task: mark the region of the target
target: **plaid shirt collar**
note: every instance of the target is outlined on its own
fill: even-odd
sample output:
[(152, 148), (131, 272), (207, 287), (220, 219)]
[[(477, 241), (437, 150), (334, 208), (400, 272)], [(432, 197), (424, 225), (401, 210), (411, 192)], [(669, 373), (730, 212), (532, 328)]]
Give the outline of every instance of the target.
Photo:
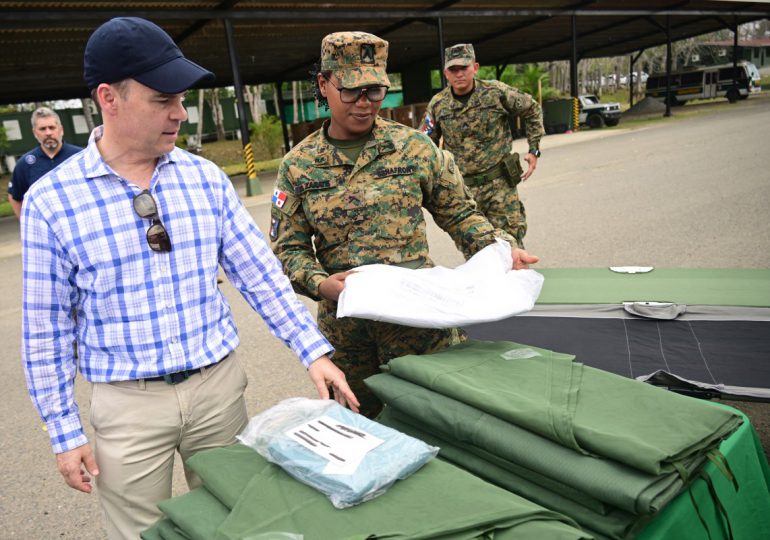
[[(113, 170), (109, 166), (104, 160), (97, 146), (98, 141), (102, 138), (104, 131), (104, 125), (99, 125), (90, 133), (88, 144), (84, 151), (85, 175), (88, 180), (94, 179), (106, 176), (120, 176)], [(170, 163), (179, 162), (182, 157), (180, 149), (175, 147), (172, 151), (159, 157), (156, 166), (156, 170)]]

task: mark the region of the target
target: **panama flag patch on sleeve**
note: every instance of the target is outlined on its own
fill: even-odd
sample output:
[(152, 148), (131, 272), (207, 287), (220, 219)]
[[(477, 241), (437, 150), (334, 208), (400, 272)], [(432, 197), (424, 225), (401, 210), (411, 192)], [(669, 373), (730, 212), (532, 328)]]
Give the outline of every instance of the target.
[(279, 189), (275, 189), (273, 193), (272, 199), (272, 203), (278, 208), (282, 208), (285, 203), (287, 199), (287, 194)]
[(424, 121), (423, 128), (423, 132), (427, 134), (427, 135), (431, 135), (434, 131), (435, 125), (433, 120), (429, 113), (427, 114)]

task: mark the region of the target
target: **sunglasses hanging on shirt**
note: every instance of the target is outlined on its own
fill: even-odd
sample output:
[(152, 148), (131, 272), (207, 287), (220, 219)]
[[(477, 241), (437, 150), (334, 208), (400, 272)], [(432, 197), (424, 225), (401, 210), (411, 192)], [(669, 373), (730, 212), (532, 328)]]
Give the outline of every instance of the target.
[(168, 233), (161, 221), (160, 221), (156, 202), (149, 190), (144, 190), (136, 195), (133, 200), (133, 206), (136, 213), (142, 218), (151, 220), (150, 228), (147, 230), (146, 237), (149, 246), (153, 251), (160, 252), (170, 252), (172, 248)]

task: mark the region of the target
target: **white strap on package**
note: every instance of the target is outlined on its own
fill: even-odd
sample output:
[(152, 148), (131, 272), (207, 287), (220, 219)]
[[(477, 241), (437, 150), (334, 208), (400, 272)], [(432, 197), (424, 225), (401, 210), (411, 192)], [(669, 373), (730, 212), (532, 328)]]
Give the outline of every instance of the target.
[(484, 248), (463, 264), (454, 269), (438, 267), (417, 270), (379, 264), (362, 266), (346, 278), (345, 285), (338, 302), (337, 317), (355, 317), (425, 328), (445, 328), (499, 320), (532, 310), (545, 278), (534, 270), (512, 270), (511, 246), (508, 242), (497, 238), (496, 243)]

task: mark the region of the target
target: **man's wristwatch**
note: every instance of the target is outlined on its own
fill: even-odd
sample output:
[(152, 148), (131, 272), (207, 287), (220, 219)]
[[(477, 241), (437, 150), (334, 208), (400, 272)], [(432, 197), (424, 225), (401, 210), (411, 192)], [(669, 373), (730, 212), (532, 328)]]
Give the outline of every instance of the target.
[(537, 158), (540, 158), (541, 156), (541, 151), (538, 149), (530, 148), (528, 152), (529, 153), (533, 155)]

